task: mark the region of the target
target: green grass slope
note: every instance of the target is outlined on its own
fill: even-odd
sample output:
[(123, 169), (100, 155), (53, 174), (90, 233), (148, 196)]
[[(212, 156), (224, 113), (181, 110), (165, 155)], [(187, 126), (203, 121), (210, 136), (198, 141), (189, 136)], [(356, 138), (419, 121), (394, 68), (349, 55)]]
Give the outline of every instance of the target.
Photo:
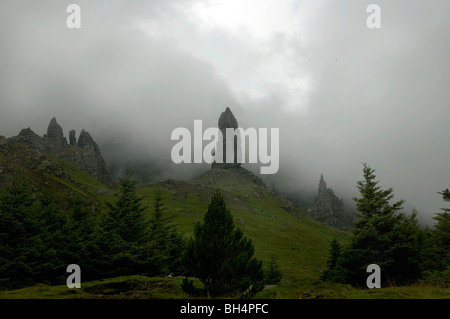
[[(283, 273), (283, 280), (274, 287), (269, 287), (258, 294), (258, 298), (450, 298), (449, 289), (436, 286), (419, 285), (407, 287), (393, 287), (373, 290), (363, 289), (356, 289), (346, 285), (331, 284), (320, 281), (320, 274), (325, 270), (330, 241), (336, 237), (342, 244), (348, 240), (349, 234), (321, 224), (305, 216), (304, 212), (294, 209), (284, 200), (278, 198), (264, 187), (260, 179), (248, 171), (241, 169), (218, 169), (211, 170), (191, 182), (169, 180), (142, 187), (137, 191), (143, 198), (143, 204), (147, 206), (148, 216), (151, 215), (156, 189), (161, 188), (166, 218), (169, 217), (186, 239), (193, 235), (194, 223), (202, 221), (212, 195), (218, 188), (222, 193), (224, 198), (233, 215), (235, 224), (253, 241), (256, 257), (262, 260), (266, 267), (272, 256), (276, 258)], [(19, 144), (11, 144), (3, 147), (0, 153), (0, 184), (5, 181), (12, 172), (21, 172), (29, 177), (33, 192), (46, 194), (56, 199), (62, 209), (70, 209), (71, 202), (78, 198), (84, 199), (89, 206), (95, 208), (95, 212), (104, 213), (106, 209), (105, 201), (114, 201), (114, 193), (118, 190), (103, 184), (70, 162), (64, 161), (50, 155), (43, 156)], [(189, 298), (180, 288), (182, 277), (165, 278), (159, 277), (150, 278), (131, 274), (129, 276), (86, 282), (82, 282), (82, 289), (69, 289), (65, 286), (51, 286), (41, 285), (10, 291), (0, 291), (0, 298), (143, 298)]]
[(298, 212), (289, 212), (280, 207), (280, 200), (259, 183), (256, 177), (244, 169), (233, 170), (215, 169), (210, 171), (191, 182), (187, 183), (171, 181), (155, 184), (140, 189), (140, 194), (145, 198), (144, 203), (151, 207), (154, 199), (155, 188), (160, 187), (162, 191), (166, 215), (171, 217), (178, 228), (186, 237), (190, 237), (193, 232), (194, 224), (202, 220), (210, 199), (216, 189), (220, 190), (233, 215), (235, 224), (248, 237), (253, 241), (256, 257), (262, 260), (264, 264), (268, 264), (272, 255), (276, 258), (284, 275), (283, 283), (302, 282), (308, 283), (318, 280), (321, 273), (325, 268), (328, 255), (329, 242), (335, 237), (344, 242), (348, 236), (347, 233), (322, 225)]

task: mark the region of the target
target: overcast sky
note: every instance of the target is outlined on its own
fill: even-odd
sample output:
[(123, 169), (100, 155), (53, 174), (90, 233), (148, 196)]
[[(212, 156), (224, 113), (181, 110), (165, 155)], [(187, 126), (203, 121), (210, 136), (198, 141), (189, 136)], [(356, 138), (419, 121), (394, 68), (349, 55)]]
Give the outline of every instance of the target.
[[(124, 163), (139, 164), (148, 179), (178, 178), (191, 179), (209, 165), (177, 166), (171, 162), (170, 151), (175, 142), (170, 140), (171, 131), (178, 127), (193, 128), (194, 119), (203, 119), (204, 128), (216, 125), (221, 112), (230, 107), (241, 127), (280, 127), (280, 171), (268, 180), (279, 188), (310, 194), (316, 193), (321, 172), (331, 188), (351, 206), (353, 197), (358, 195), (355, 182), (362, 179), (362, 161), (374, 168), (382, 187), (394, 187), (396, 199), (404, 199), (407, 213), (417, 207), (421, 219), (430, 222), (430, 217), (446, 205), (437, 192), (450, 186), (450, 61), (450, 0), (344, 1), (244, 0), (200, 1), (172, 0), (152, 1), (80, 1), (0, 1), (0, 135), (13, 136), (28, 125), (39, 135), (44, 134), (50, 118), (55, 116), (67, 135), (70, 129), (87, 129), (98, 143), (110, 167), (115, 170)], [(73, 30), (66, 27), (66, 8), (72, 2), (81, 6), (81, 29)], [(381, 29), (370, 29), (366, 27), (367, 5), (377, 3), (381, 9)]]

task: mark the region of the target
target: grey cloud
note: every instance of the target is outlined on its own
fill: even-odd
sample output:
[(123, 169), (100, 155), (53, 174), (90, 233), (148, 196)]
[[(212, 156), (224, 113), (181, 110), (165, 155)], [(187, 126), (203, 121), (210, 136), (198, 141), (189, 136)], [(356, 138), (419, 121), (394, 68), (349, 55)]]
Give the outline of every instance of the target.
[[(304, 29), (288, 35), (280, 33), (260, 48), (220, 29), (202, 30), (185, 9), (186, 1), (78, 1), (82, 9), (82, 30), (72, 31), (65, 28), (67, 1), (41, 3), (36, 1), (4, 2), (0, 3), (0, 114), (0, 135), (15, 136), (21, 128), (31, 126), (36, 133), (43, 134), (50, 118), (55, 115), (67, 134), (69, 129), (87, 129), (98, 142), (111, 169), (119, 175), (124, 164), (132, 165), (147, 180), (170, 178), (189, 179), (208, 169), (208, 165), (173, 165), (170, 160), (170, 132), (177, 127), (192, 128), (194, 119), (202, 119), (205, 127), (214, 126), (225, 107), (230, 107), (242, 127), (280, 127), (280, 172), (275, 176), (265, 176), (266, 182), (282, 191), (300, 194), (307, 198), (315, 193), (322, 172), (329, 186), (351, 206), (351, 197), (357, 196), (356, 181), (362, 178), (362, 161), (376, 168), (382, 187), (394, 187), (396, 198), (405, 199), (407, 212), (416, 207), (425, 222), (444, 205), (437, 191), (449, 187), (450, 175), (449, 167), (450, 149), (448, 144), (450, 111), (448, 104), (450, 22), (445, 15), (450, 5), (447, 1), (404, 1), (377, 1), (382, 10), (382, 29), (370, 31), (365, 25), (367, 1), (323, 1), (312, 11), (303, 13), (309, 18)], [(287, 76), (286, 81), (309, 75), (312, 87), (305, 101), (296, 101), (297, 92), (279, 82), (279, 70)], [(267, 70), (260, 72), (274, 56), (289, 62), (272, 69), (275, 81)], [(138, 21), (151, 21), (155, 34), (147, 34), (135, 27)], [(306, 109), (300, 113), (285, 106), (306, 103)], [(307, 10), (306, 2), (298, 1), (300, 9)], [(300, 31), (307, 34), (308, 40), (300, 38)], [(253, 96), (256, 89), (261, 97)]]

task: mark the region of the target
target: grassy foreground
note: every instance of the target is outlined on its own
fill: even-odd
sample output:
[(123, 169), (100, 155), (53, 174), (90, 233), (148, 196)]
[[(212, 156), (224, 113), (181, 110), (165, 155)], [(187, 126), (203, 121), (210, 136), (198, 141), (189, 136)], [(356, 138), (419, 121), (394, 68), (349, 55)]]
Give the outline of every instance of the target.
[[(81, 289), (70, 289), (65, 285), (53, 286), (41, 285), (8, 291), (0, 291), (0, 299), (187, 299), (191, 298), (181, 290), (182, 277), (165, 278), (159, 277), (131, 276), (113, 278), (82, 283)], [(450, 289), (438, 286), (424, 285), (415, 285), (404, 287), (390, 287), (378, 289), (357, 289), (350, 286), (319, 282), (289, 282), (283, 281), (278, 285), (270, 287), (257, 294), (256, 299), (450, 299)]]

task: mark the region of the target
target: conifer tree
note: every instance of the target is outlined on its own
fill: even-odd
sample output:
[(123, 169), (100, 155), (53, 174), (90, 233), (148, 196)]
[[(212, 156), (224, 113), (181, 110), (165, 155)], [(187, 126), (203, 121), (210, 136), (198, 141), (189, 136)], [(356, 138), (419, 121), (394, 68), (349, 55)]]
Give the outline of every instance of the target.
[[(263, 289), (264, 275), (261, 262), (254, 257), (254, 248), (251, 240), (244, 237), (242, 231), (234, 225), (232, 214), (226, 205), (221, 194), (218, 190), (213, 196), (204, 217), (204, 221), (195, 225), (193, 237), (189, 240), (184, 257), (184, 263), (189, 275), (199, 278), (205, 288), (204, 293), (209, 297), (230, 296), (251, 297), (257, 292)], [(198, 291), (186, 277), (183, 283), (183, 290), (189, 293)]]
[(450, 211), (446, 211), (441, 213), (438, 213), (432, 218), (438, 222), (434, 225), (433, 235), (433, 239), (436, 249), (436, 256), (440, 256), (434, 261), (437, 262), (436, 267), (441, 270), (450, 269)]
[(37, 271), (41, 246), (38, 236), (39, 229), (39, 225), (34, 215), (33, 200), (28, 186), (29, 180), (23, 176), (19, 176), (13, 175), (3, 186), (0, 193), (0, 288), (17, 288), (31, 285), (37, 280), (39, 275)]
[(66, 266), (73, 263), (81, 265), (84, 281), (94, 280), (102, 277), (102, 253), (99, 247), (99, 232), (100, 230), (98, 226), (99, 221), (96, 214), (92, 213), (87, 204), (83, 199), (75, 199), (71, 204), (72, 210), (70, 216), (70, 220), (68, 228), (68, 232), (69, 236), (67, 245), (71, 255)]
[[(431, 233), (431, 266), (432, 264), (431, 270), (437, 272), (446, 277), (445, 280), (450, 283), (450, 208), (441, 208), (442, 212), (436, 213), (433, 218), (436, 222)], [(439, 193), (447, 203), (450, 201), (450, 193), (449, 188)]]
[(365, 286), (367, 276), (366, 269), (369, 264), (378, 264), (381, 268), (384, 280), (381, 284), (386, 285), (390, 283), (403, 284), (417, 279), (420, 274), (420, 246), (419, 242), (420, 232), (414, 212), (409, 218), (398, 210), (402, 209), (403, 199), (392, 204), (390, 202), (394, 197), (392, 188), (383, 191), (375, 179), (375, 170), (364, 164), (363, 170), (364, 180), (357, 183), (361, 197), (355, 199), (359, 219), (355, 224), (349, 246), (344, 248), (333, 270), (328, 269), (327, 277), (331, 280), (351, 284), (357, 286)]
[(103, 223), (103, 230), (102, 239), (100, 243), (101, 248), (104, 252), (103, 270), (105, 275), (110, 276), (114, 276), (134, 274), (140, 274), (153, 275), (162, 273), (162, 267), (161, 256), (156, 253), (155, 245), (151, 238), (151, 234), (149, 222), (149, 218), (146, 214), (146, 208), (142, 204), (142, 197), (137, 195), (137, 181), (132, 179), (133, 173), (128, 169), (125, 177), (120, 179), (120, 191), (116, 196), (116, 201), (113, 203), (107, 202), (108, 211)]
[(157, 188), (155, 192), (154, 213), (150, 223), (151, 227), (152, 239), (154, 241), (157, 253), (161, 256), (161, 259), (164, 266), (164, 271), (169, 272), (178, 273), (182, 272), (181, 258), (184, 251), (185, 245), (183, 237), (176, 229), (175, 225), (171, 224), (170, 219), (164, 216), (164, 205), (162, 199), (162, 193), (160, 188)]
[(49, 283), (56, 284), (65, 284), (66, 268), (68, 264), (81, 262), (76, 258), (77, 252), (75, 249), (71, 250), (71, 242), (73, 239), (67, 214), (63, 211), (59, 210), (54, 203), (53, 198), (47, 195), (42, 195), (39, 199), (39, 205), (36, 210), (40, 229), (39, 236), (45, 248), (40, 255), (40, 261), (38, 270), (39, 276), (39, 280)]
[(283, 276), (278, 263), (274, 256), (272, 254), (268, 269), (265, 273), (265, 284), (272, 285), (274, 285), (280, 282)]
[(331, 243), (330, 246), (330, 250), (329, 248), (330, 255), (327, 261), (327, 268), (324, 272), (321, 278), (323, 280), (331, 280), (336, 268), (339, 257), (340, 259), (342, 247), (340, 243), (338, 242), (336, 238), (334, 238)]
[(108, 219), (106, 222), (108, 230), (115, 232), (119, 236), (126, 242), (131, 243), (142, 243), (149, 239), (148, 225), (148, 221), (145, 217), (146, 208), (141, 203), (143, 198), (137, 195), (136, 189), (138, 181), (132, 179), (133, 173), (128, 168), (125, 177), (119, 179), (120, 188), (120, 192), (116, 195), (116, 199), (115, 203), (107, 202), (108, 210)]

